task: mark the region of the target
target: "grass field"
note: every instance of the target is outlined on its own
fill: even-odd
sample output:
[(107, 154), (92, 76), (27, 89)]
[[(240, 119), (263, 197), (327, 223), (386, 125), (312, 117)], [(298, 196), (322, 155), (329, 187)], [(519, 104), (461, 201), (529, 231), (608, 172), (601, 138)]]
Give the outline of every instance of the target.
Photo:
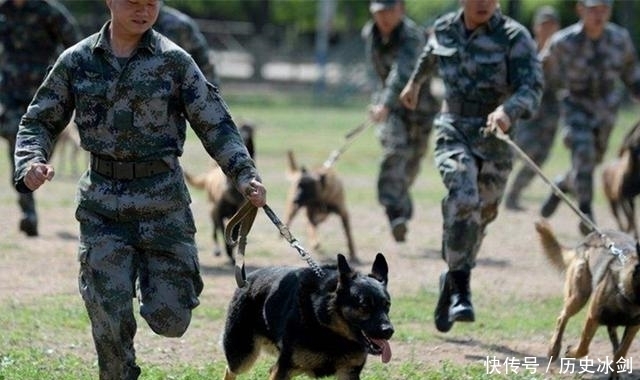
[[(75, 286), (73, 202), (74, 180), (60, 178), (37, 195), (39, 211), (55, 220), (39, 241), (24, 238), (14, 231), (17, 224), (15, 195), (7, 184), (0, 188), (1, 212), (8, 216), (1, 225), (4, 237), (0, 242), (0, 272), (5, 279), (0, 290), (0, 380), (23, 380), (50, 379), (73, 380), (98, 378), (88, 319)], [(490, 374), (480, 358), (460, 362), (455, 354), (442, 354), (436, 348), (446, 343), (459, 350), (470, 350), (468, 342), (481, 342), (483, 352), (530, 353), (540, 359), (561, 302), (561, 288), (547, 292), (515, 287), (504, 293), (476, 292), (474, 301), (483, 306), (477, 310), (478, 323), (459, 325), (447, 338), (434, 332), (431, 312), (437, 296), (431, 270), (427, 270), (428, 281), (424, 282), (417, 268), (416, 273), (396, 274), (393, 296), (392, 317), (396, 331), (393, 342), (400, 346), (399, 355), (385, 366), (371, 356), (363, 372), (363, 379), (544, 379), (550, 375), (528, 373)], [(269, 191), (269, 202), (277, 212), (281, 212), (288, 184), (284, 178), (285, 150), (293, 149), (300, 163), (320, 165), (343, 141), (343, 134), (365, 120), (365, 102), (355, 101), (340, 105), (315, 105), (312, 97), (306, 95), (260, 94), (229, 90), (225, 96), (236, 119), (247, 119), (257, 125), (257, 162)], [(170, 340), (154, 336), (140, 318), (137, 344), (143, 380), (169, 379), (192, 380), (222, 378), (224, 361), (217, 348), (217, 335), (225, 317), (224, 307), (235, 284), (225, 264), (211, 255), (210, 228), (204, 194), (192, 192), (194, 212), (199, 226), (198, 238), (206, 287), (186, 339)], [(364, 133), (339, 160), (337, 167), (342, 175), (349, 178), (348, 203), (358, 219), (371, 219), (362, 222), (360, 252), (391, 247), (383, 222), (373, 220), (382, 215), (375, 197), (375, 180), (380, 149), (372, 129)], [(439, 203), (444, 191), (429, 154), (413, 193), (418, 207), (426, 210), (417, 217), (440, 228)], [(257, 223), (254, 240), (250, 240), (251, 254), (247, 259), (248, 263), (285, 263), (292, 260), (284, 241), (276, 239), (276, 230), (263, 220)], [(428, 228), (437, 230), (413, 238), (408, 255), (393, 258), (408, 268), (422, 262), (440, 266), (437, 253), (425, 253), (425, 247), (439, 247), (438, 228)], [(194, 172), (206, 170), (211, 163), (194, 135), (190, 133), (182, 161), (185, 168)], [(638, 108), (622, 110), (607, 156), (613, 156), (625, 130), (638, 118)], [(554, 176), (568, 167), (568, 155), (557, 139), (550, 161), (544, 171)], [(344, 250), (340, 228), (333, 226), (323, 227), (327, 252)], [(265, 379), (272, 361), (267, 358), (241, 379)], [(525, 198), (529, 203), (540, 202), (548, 190), (537, 182)], [(567, 328), (567, 336), (576, 337), (579, 333), (582, 316)], [(487, 283), (488, 289), (501, 286), (487, 275), (478, 279), (478, 285)], [(513, 342), (529, 340), (533, 346), (518, 352)], [(6, 158), (2, 154), (0, 173), (8, 178)], [(296, 224), (293, 233), (304, 237), (303, 224)], [(596, 202), (603, 209), (602, 195), (598, 190)], [(519, 276), (537, 276), (524, 269)], [(427, 226), (416, 226), (416, 231), (427, 231)], [(501, 270), (485, 264), (488, 272)], [(607, 335), (600, 331), (597, 336), (604, 341)], [(322, 260), (333, 257), (319, 254)]]

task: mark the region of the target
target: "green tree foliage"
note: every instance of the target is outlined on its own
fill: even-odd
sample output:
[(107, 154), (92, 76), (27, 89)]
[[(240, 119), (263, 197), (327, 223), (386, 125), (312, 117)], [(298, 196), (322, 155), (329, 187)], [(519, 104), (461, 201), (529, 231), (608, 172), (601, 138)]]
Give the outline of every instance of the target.
[[(216, 20), (251, 22), (256, 33), (261, 33), (265, 26), (269, 25), (302, 34), (313, 34), (316, 27), (317, 0), (165, 0), (167, 4), (177, 8), (196, 18)], [(510, 1), (517, 3), (518, 14), (512, 16), (529, 28), (535, 10), (542, 5), (552, 5), (558, 10), (564, 27), (578, 20), (575, 10), (576, 0), (501, 0), (501, 6), (505, 13), (510, 9)], [(336, 34), (356, 34), (370, 17), (368, 9), (369, 0), (336, 0), (336, 15), (332, 26)], [(405, 0), (407, 14), (420, 24), (427, 26), (443, 13), (457, 9), (459, 5), (459, 0)], [(107, 17), (107, 10), (104, 0), (60, 0), (84, 25), (91, 25), (92, 30), (96, 30)], [(636, 46), (640, 46), (640, 25), (632, 18), (640, 9), (640, 1), (621, 0), (614, 2), (613, 21), (626, 27), (630, 32)]]

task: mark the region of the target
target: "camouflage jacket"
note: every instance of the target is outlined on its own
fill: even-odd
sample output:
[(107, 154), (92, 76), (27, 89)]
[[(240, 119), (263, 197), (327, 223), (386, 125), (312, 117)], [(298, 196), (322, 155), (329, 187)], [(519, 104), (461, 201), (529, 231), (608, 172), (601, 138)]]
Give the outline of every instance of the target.
[(248, 181), (257, 175), (254, 165), (224, 102), (215, 87), (208, 82), (191, 57), (182, 49), (167, 38), (152, 30), (146, 31), (136, 51), (124, 62), (114, 55), (109, 43), (109, 21), (100, 31), (62, 53), (45, 79), (21, 121), (16, 142), (16, 167), (14, 179), (17, 189), (24, 191), (22, 180), (31, 162), (46, 162), (51, 152), (54, 140), (67, 124), (74, 110), (82, 147), (97, 156), (119, 161), (165, 160), (174, 170), (159, 175), (131, 180), (113, 180), (88, 170), (80, 180), (77, 199), (80, 205), (111, 216), (138, 215), (142, 213), (162, 213), (177, 209), (191, 201), (176, 157), (182, 156), (186, 133), (186, 118), (207, 151), (236, 184)]
[(628, 32), (623, 28), (612, 23), (606, 25), (603, 35), (597, 40), (591, 40), (585, 34), (582, 22), (578, 22), (563, 29), (554, 34), (549, 42), (540, 54), (546, 80), (558, 87), (565, 88), (568, 93), (565, 99), (566, 112), (571, 113), (574, 109), (590, 114), (615, 114), (622, 98), (621, 93), (616, 85), (620, 79), (636, 98), (640, 98), (640, 67), (637, 60), (636, 52)]
[(80, 40), (81, 34), (76, 21), (63, 6), (53, 0), (27, 0), (22, 7), (16, 7), (11, 0), (0, 1), (0, 68), (1, 72), (0, 87), (0, 101), (8, 106), (12, 105), (13, 101), (30, 101), (44, 77), (48, 66), (51, 65), (58, 53)]
[[(365, 41), (366, 55), (380, 81), (378, 91), (373, 95), (375, 104), (383, 104), (392, 110), (403, 108), (399, 99), (399, 95), (410, 76), (414, 65), (425, 43), (425, 31), (406, 16), (399, 25), (392, 33), (390, 40), (386, 43), (382, 40), (375, 23), (371, 20), (363, 27), (362, 36)], [(439, 105), (431, 92), (429, 83), (425, 83), (420, 93), (420, 99), (417, 110), (427, 113), (434, 114), (439, 109)]]
[(193, 19), (181, 12), (164, 4), (161, 8), (158, 18), (153, 28), (157, 31), (163, 34), (185, 50), (191, 55), (202, 71), (207, 79), (217, 86), (220, 82), (215, 69), (215, 65), (211, 62), (209, 55), (210, 50), (206, 39)]
[(419, 83), (431, 77), (437, 69), (445, 85), (445, 99), (486, 104), (502, 104), (505, 111), (514, 123), (518, 118), (528, 118), (536, 111), (542, 94), (543, 84), (541, 65), (537, 57), (535, 43), (526, 28), (497, 10), (485, 26), (481, 26), (468, 35), (462, 17), (462, 9), (440, 17), (434, 24), (434, 33), (428, 40), (411, 77)]

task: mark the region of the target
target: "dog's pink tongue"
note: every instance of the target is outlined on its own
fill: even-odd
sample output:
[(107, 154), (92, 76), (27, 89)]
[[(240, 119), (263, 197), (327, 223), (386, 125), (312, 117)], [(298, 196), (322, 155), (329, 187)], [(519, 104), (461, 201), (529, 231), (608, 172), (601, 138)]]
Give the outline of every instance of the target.
[(382, 348), (381, 359), (382, 363), (388, 363), (391, 359), (392, 355), (391, 348), (387, 340), (381, 339), (371, 339), (376, 345)]

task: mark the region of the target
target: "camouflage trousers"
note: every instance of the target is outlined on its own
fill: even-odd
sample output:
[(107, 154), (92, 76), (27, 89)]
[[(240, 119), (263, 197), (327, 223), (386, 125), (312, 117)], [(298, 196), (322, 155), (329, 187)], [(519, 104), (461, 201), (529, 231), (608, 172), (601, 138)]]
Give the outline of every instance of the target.
[(451, 271), (458, 270), (470, 271), (475, 265), (476, 258), (486, 232), (486, 227), (498, 216), (498, 209), (512, 166), (512, 153), (508, 145), (494, 136), (483, 136), (480, 129), (485, 123), (484, 118), (478, 118), (455, 120), (449, 115), (439, 115), (435, 122), (435, 161), (447, 193), (442, 202), (443, 229), (442, 248), (442, 255)]
[(421, 161), (427, 151), (430, 133), (432, 128), (432, 117), (425, 117), (413, 122), (395, 112), (391, 112), (386, 122), (380, 124), (377, 133), (383, 152), (379, 168), (379, 174), (377, 183), (378, 201), (385, 209), (389, 221), (398, 218), (411, 219), (413, 212), (412, 200), (409, 191), (419, 172)]
[[(13, 176), (15, 169), (15, 156), (14, 158), (17, 131), (19, 123), (23, 113), (17, 108), (13, 108), (9, 109), (5, 109), (3, 114), (0, 119), (0, 134), (7, 142), (10, 167), (10, 183), (12, 189), (13, 187)], [(23, 217), (27, 217), (33, 221), (37, 220), (35, 201), (33, 193), (18, 193), (18, 204), (23, 214)]]
[(613, 128), (614, 124), (603, 124), (596, 128), (585, 128), (585, 124), (571, 123), (563, 131), (563, 143), (571, 151), (571, 169), (560, 178), (559, 183), (560, 187), (568, 190), (568, 192), (576, 198), (581, 208), (591, 205), (593, 199), (594, 187), (593, 176), (596, 166), (601, 163), (607, 150), (609, 138)]
[[(520, 122), (516, 129), (514, 137), (514, 141), (522, 150), (536, 165), (541, 166), (545, 163), (553, 146), (558, 127), (559, 115), (559, 110), (547, 110), (543, 113), (539, 113), (532, 119)], [(519, 169), (516, 173), (511, 183), (509, 193), (517, 198), (520, 194), (531, 182), (536, 175), (536, 172), (523, 162)]]
[(135, 361), (134, 338), (137, 328), (132, 299), (138, 297), (140, 314), (155, 333), (168, 337), (179, 337), (183, 335), (190, 323), (192, 310), (199, 304), (198, 297), (203, 288), (194, 238), (195, 230), (191, 209), (187, 208), (154, 218), (142, 218), (136, 221), (122, 221), (110, 219), (83, 208), (77, 208), (76, 217), (80, 224), (79, 270), (79, 289), (91, 322), (93, 338), (98, 358), (100, 380), (129, 380), (138, 378), (140, 370)]

